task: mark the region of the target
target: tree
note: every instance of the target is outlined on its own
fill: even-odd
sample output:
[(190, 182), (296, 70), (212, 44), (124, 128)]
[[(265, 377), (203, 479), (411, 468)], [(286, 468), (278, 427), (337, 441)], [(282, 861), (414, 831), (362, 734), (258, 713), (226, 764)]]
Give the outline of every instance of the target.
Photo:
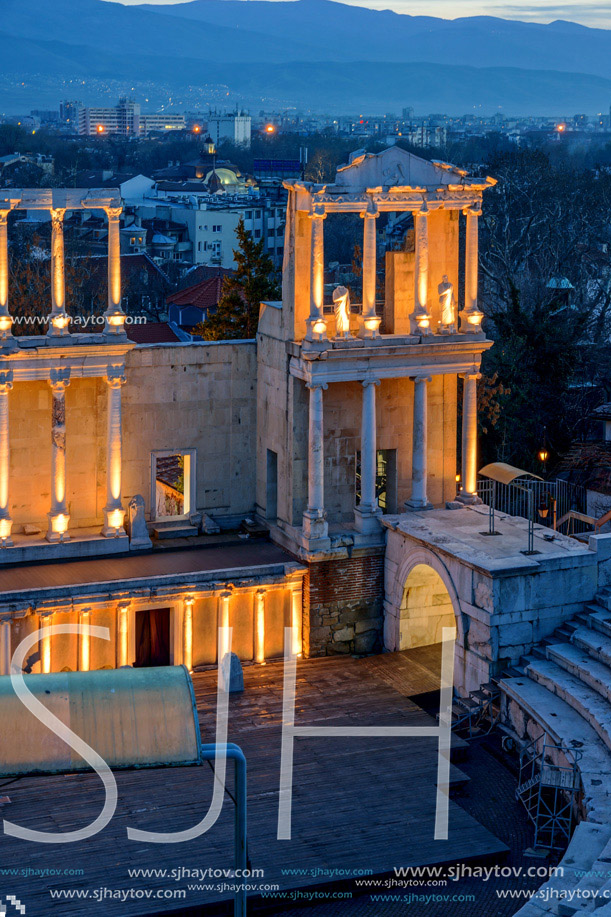
[(245, 227), (241, 218), (235, 231), (239, 247), (234, 250), (234, 258), (237, 265), (235, 273), (224, 278), (221, 296), (217, 311), (204, 322), (197, 325), (193, 331), (207, 341), (255, 338), (258, 324), (260, 303), (265, 300), (277, 300), (280, 296), (280, 290), (276, 278), (272, 259), (263, 252), (263, 241), (255, 242)]
[(552, 453), (562, 454), (583, 426), (583, 416), (596, 404), (597, 387), (604, 386), (609, 369), (598, 362), (593, 374), (594, 346), (608, 340), (611, 311), (611, 285), (592, 255), (608, 237), (608, 214), (611, 203), (611, 183), (605, 175), (597, 177), (589, 170), (570, 168), (565, 161), (555, 166), (544, 152), (524, 150), (498, 156), (489, 166), (499, 183), (486, 197), (481, 230), (481, 302), (495, 346), (483, 357), (482, 372), (497, 379), (504, 389), (494, 396), (500, 409), (499, 422), (490, 426), (482, 441), (482, 461), (504, 460), (529, 470), (538, 470), (536, 458), (546, 426)]

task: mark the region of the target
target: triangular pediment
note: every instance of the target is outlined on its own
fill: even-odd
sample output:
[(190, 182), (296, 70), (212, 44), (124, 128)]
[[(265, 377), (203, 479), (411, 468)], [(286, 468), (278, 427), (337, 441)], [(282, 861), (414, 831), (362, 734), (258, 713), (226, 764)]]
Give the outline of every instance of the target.
[(392, 146), (382, 152), (375, 154), (360, 151), (352, 155), (350, 163), (338, 168), (335, 181), (336, 186), (348, 187), (352, 190), (364, 190), (368, 188), (401, 186), (422, 187), (438, 187), (442, 185), (461, 183), (466, 175), (465, 171), (446, 163), (428, 161), (398, 147)]

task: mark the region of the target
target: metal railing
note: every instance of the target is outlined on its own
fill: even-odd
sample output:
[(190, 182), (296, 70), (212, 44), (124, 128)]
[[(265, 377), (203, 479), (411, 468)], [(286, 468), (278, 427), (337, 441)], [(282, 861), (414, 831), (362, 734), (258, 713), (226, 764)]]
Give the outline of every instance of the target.
[(485, 477), (478, 480), (478, 494), (484, 503), (490, 506), (494, 505), (496, 512), (528, 519), (533, 516), (532, 522), (556, 529), (559, 521), (571, 514), (573, 522), (572, 534), (578, 534), (592, 529), (592, 525), (577, 517), (586, 515), (587, 505), (587, 492), (585, 487), (559, 479), (552, 481), (542, 481), (534, 479), (519, 479), (520, 486), (495, 482)]

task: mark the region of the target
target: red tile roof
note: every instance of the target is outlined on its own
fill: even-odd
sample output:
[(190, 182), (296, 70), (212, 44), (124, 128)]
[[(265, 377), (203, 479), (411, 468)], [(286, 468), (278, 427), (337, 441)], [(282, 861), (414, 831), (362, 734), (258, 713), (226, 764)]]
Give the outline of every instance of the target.
[(216, 308), (220, 299), (224, 277), (222, 276), (215, 276), (170, 295), (166, 298), (167, 305), (188, 306), (194, 306), (206, 310), (212, 309)]
[(173, 343), (180, 342), (180, 338), (175, 333), (167, 322), (148, 322), (141, 324), (132, 324), (126, 323), (126, 331), (128, 338), (138, 344), (146, 344)]

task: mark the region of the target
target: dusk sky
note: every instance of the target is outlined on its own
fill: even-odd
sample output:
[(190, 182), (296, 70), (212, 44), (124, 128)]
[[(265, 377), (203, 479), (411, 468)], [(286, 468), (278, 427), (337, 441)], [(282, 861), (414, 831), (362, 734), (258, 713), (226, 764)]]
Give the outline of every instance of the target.
[[(463, 0), (459, 3), (454, 0), (366, 0), (362, 1), (346, 0), (354, 5), (380, 9), (393, 9), (398, 12), (414, 15), (431, 15), (449, 19), (477, 15), (493, 15), (501, 17), (529, 21), (549, 22), (558, 19), (565, 19), (594, 27), (611, 28), (611, 3), (607, 0), (592, 0), (582, 3), (560, 0), (556, 3), (545, 2), (506, 2), (506, 0)], [(183, 2), (183, 0), (147, 0), (152, 3)], [(142, 0), (120, 0), (126, 4), (132, 5), (142, 2)]]

